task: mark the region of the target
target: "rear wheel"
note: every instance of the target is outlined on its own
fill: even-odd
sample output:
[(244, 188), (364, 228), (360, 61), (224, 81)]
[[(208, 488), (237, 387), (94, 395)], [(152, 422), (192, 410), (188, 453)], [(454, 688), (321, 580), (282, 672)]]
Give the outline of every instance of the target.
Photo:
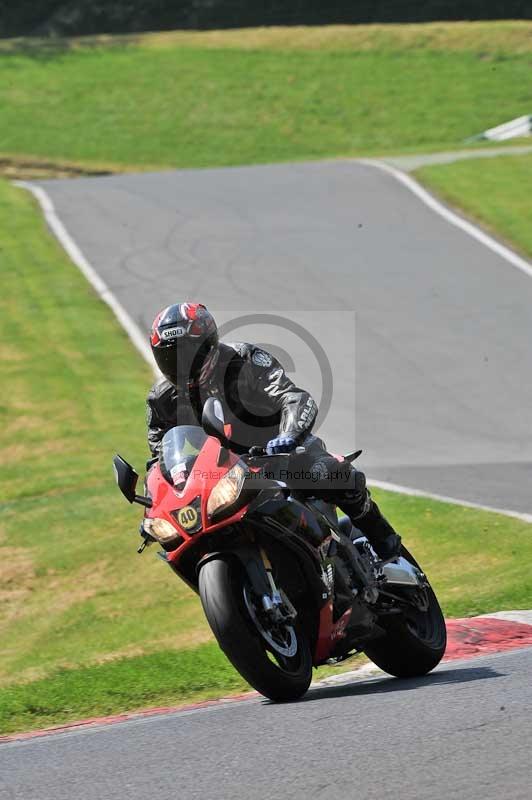
[(300, 698), (308, 690), (312, 675), (312, 663), (309, 645), (303, 632), (296, 620), (274, 621), (269, 613), (263, 607), (262, 599), (256, 596), (240, 563), (236, 558), (216, 558), (204, 564), (199, 575), (199, 588), (202, 605), (212, 630), (222, 650), (241, 675), (260, 693), (275, 701), (288, 701)]
[[(383, 618), (379, 623), (386, 631), (386, 635), (372, 642), (365, 649), (366, 655), (378, 666), (386, 672), (397, 677), (405, 678), (423, 676), (436, 667), (445, 653), (447, 637), (444, 617), (437, 599), (428, 581), (425, 586), (414, 593), (410, 590), (404, 590), (404, 601), (400, 605), (403, 613)], [(403, 548), (401, 555), (417, 567), (418, 566), (413, 557)], [(393, 587), (398, 594), (397, 587)]]

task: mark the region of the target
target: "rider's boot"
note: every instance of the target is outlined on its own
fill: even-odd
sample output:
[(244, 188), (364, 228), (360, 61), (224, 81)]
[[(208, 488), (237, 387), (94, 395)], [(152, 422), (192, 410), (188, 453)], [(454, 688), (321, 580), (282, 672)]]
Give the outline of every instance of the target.
[(384, 560), (394, 558), (400, 555), (401, 545), (401, 538), (382, 514), (377, 504), (371, 499), (369, 510), (354, 523), (368, 539), (373, 548), (379, 557)]
[(401, 545), (401, 538), (381, 513), (376, 503), (370, 498), (369, 493), (364, 512), (360, 515), (360, 506), (354, 509), (344, 502), (342, 509), (347, 513), (354, 525), (364, 534), (379, 557), (383, 560), (391, 559), (400, 555)]

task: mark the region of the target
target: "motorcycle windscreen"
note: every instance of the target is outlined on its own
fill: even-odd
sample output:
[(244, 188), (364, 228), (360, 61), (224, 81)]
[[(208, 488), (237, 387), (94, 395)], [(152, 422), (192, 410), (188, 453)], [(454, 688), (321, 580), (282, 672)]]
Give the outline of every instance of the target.
[(162, 441), (160, 463), (164, 477), (178, 489), (182, 489), (193, 470), (196, 459), (207, 439), (207, 435), (201, 427), (185, 425), (174, 427), (166, 433)]

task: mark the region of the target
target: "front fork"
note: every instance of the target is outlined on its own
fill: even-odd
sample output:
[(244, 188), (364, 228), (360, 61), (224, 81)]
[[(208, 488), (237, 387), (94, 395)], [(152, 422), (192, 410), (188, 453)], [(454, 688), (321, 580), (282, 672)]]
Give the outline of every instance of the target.
[(262, 603), (264, 611), (277, 623), (294, 621), (297, 616), (297, 612), (293, 605), (284, 591), (278, 589), (274, 580), (272, 566), (269, 558), (263, 547), (259, 547), (259, 551), (270, 589), (270, 594), (266, 593), (262, 595)]

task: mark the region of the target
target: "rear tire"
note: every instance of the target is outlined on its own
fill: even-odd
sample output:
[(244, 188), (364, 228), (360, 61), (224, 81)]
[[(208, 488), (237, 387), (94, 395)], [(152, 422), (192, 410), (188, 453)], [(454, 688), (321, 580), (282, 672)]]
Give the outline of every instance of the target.
[(295, 655), (276, 661), (271, 659), (272, 651), (258, 629), (246, 607), (244, 593), (247, 582), (247, 577), (239, 561), (235, 557), (213, 559), (202, 566), (199, 575), (199, 591), (203, 608), (211, 628), (222, 650), (240, 674), (258, 691), (270, 699), (279, 702), (296, 700), (306, 693), (312, 679), (312, 663), (309, 645), (297, 621), (292, 624), (297, 644)]
[[(379, 624), (386, 629), (386, 635), (365, 647), (365, 654), (379, 667), (386, 672), (400, 678), (420, 677), (428, 673), (438, 665), (445, 652), (447, 640), (445, 620), (438, 601), (431, 587), (427, 585), (425, 591), (426, 610), (413, 607), (407, 613), (382, 619)], [(413, 564), (419, 566), (404, 547), (401, 555)]]

